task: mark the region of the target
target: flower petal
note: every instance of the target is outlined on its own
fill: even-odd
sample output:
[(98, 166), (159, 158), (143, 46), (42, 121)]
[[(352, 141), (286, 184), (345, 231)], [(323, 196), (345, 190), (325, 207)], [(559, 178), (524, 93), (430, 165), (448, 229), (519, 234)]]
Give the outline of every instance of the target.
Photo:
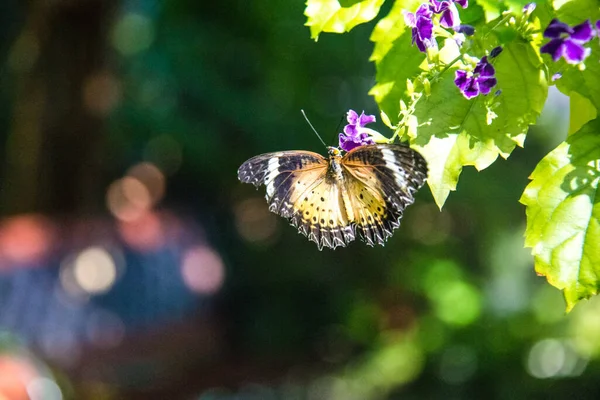
[(376, 121), (376, 117), (373, 115), (365, 115), (363, 110), (360, 116), (358, 121), (358, 125), (362, 127), (363, 127), (368, 124), (372, 123)]
[(347, 120), (349, 124), (353, 124), (354, 125), (356, 124), (358, 119), (358, 115), (355, 111), (350, 109), (347, 113)]
[(440, 25), (445, 28), (451, 28), (460, 24), (460, 19), (457, 8), (454, 4), (450, 4), (446, 10), (442, 14), (440, 18)]
[(417, 20), (416, 24), (416, 28), (418, 32), (419, 37), (422, 39), (431, 39), (433, 35), (433, 23), (431, 19), (424, 17), (418, 17)]
[(585, 22), (577, 26), (573, 27), (573, 32), (571, 36), (571, 39), (579, 41), (585, 43), (589, 41), (593, 38), (594, 34), (590, 21), (586, 20)]
[(454, 2), (460, 5), (464, 9), (468, 7), (468, 0), (454, 0)]
[(462, 91), (465, 89), (468, 83), (468, 75), (466, 71), (461, 70), (457, 70), (455, 73), (455, 78), (454, 82), (457, 87)]
[(429, 4), (425, 3), (420, 5), (416, 12), (417, 19), (419, 16), (431, 19), (433, 15), (432, 9), (431, 9)]
[(436, 0), (430, 0), (430, 8), (433, 13), (439, 14), (446, 10), (451, 2), (447, 0), (440, 1)]
[(357, 147), (361, 144), (359, 143), (358, 143), (343, 134), (339, 134), (339, 146), (342, 150), (347, 151), (349, 151), (356, 147)]
[(481, 69), (479, 73), (481, 77), (492, 77), (495, 75), (495, 71), (494, 67), (490, 64), (488, 63), (484, 63), (486, 64), (483, 64)]
[(564, 57), (567, 63), (572, 64), (577, 64), (581, 62), (590, 54), (591, 50), (585, 48), (579, 43), (572, 40), (568, 39), (564, 41)]
[(480, 93), (485, 95), (489, 94), (491, 90), (497, 83), (497, 79), (493, 77), (481, 77), (477, 79)]
[(475, 33), (475, 29), (472, 25), (462, 24), (455, 28), (455, 31), (458, 33), (463, 33), (464, 35), (471, 36)]
[(470, 99), (476, 97), (479, 93), (479, 86), (476, 80), (472, 78), (466, 88), (462, 91), (464, 97), (468, 99)]
[(346, 135), (350, 137), (355, 136), (359, 133), (355, 124), (349, 124), (345, 126), (343, 130)]
[(561, 22), (557, 19), (553, 19), (548, 26), (544, 32), (544, 37), (551, 38), (560, 38), (561, 34), (572, 34), (573, 30), (566, 24)]
[(549, 42), (540, 48), (540, 53), (549, 53), (552, 57), (553, 61), (558, 61), (563, 54), (564, 50), (563, 41), (565, 40), (561, 39), (554, 39)]
[(500, 46), (498, 46), (491, 50), (489, 57), (490, 55), (490, 58), (494, 58), (498, 56), (503, 50), (504, 49)]
[(403, 10), (404, 20), (406, 25), (410, 27), (415, 27), (416, 25), (416, 15), (413, 13)]
[(532, 13), (536, 8), (536, 3), (534, 2), (533, 2), (526, 4), (523, 8), (523, 13), (527, 15)]

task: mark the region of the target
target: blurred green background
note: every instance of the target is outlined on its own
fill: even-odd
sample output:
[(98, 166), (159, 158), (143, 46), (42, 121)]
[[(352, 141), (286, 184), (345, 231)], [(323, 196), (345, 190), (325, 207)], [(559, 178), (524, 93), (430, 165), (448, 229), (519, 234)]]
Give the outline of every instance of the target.
[(554, 90), (538, 126), (531, 127), (525, 149), (517, 149), (508, 161), (501, 160), (479, 174), (469, 167), (441, 213), (425, 187), (405, 214), (402, 226), (384, 247), (369, 248), (359, 241), (344, 249), (320, 251), (280, 218), (268, 212), (262, 191), (236, 181), (238, 165), (255, 154), (287, 149), (325, 150), (299, 114), (303, 108), (326, 140), (335, 145), (339, 122), (349, 108), (378, 115), (374, 101), (366, 94), (374, 82), (374, 65), (369, 63), (371, 23), (344, 35), (323, 34), (317, 44), (309, 39), (301, 1), (93, 0), (3, 0), (0, 6), (1, 95), (0, 266), (0, 399), (246, 399), (599, 398), (600, 302), (593, 298), (565, 316), (561, 293), (535, 275), (529, 251), (523, 248), (524, 207), (517, 202), (537, 161), (567, 135), (568, 103)]

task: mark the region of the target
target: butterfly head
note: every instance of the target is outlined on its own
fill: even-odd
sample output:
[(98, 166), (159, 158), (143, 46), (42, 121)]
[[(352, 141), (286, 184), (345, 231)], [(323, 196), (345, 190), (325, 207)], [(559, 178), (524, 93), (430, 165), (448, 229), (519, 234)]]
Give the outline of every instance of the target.
[(331, 146), (329, 146), (327, 147), (329, 156), (338, 157), (341, 155), (341, 151), (339, 148)]

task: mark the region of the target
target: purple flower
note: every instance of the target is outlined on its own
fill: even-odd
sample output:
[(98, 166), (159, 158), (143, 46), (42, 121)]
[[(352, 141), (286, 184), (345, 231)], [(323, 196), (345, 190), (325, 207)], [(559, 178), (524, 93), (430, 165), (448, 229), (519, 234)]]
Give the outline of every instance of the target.
[(462, 8), (466, 8), (468, 5), (468, 0), (430, 0), (430, 7), (432, 11), (436, 14), (441, 14), (440, 19), (440, 23), (442, 27), (447, 28), (452, 28), (457, 27), (460, 23), (460, 18), (455, 3), (459, 4)]
[(528, 15), (532, 13), (536, 8), (536, 3), (534, 2), (526, 4), (523, 8), (523, 13), (526, 15)]
[(455, 74), (455, 83), (462, 93), (465, 98), (470, 99), (481, 94), (485, 95), (489, 94), (491, 90), (497, 83), (495, 76), (495, 68), (488, 62), (487, 57), (483, 57), (476, 66), (473, 73), (461, 70), (457, 70)]
[(490, 58), (494, 58), (498, 56), (503, 50), (504, 49), (500, 46), (498, 46), (491, 50), (489, 57), (490, 55)]
[(465, 24), (462, 24), (455, 28), (455, 31), (458, 33), (462, 33), (467, 36), (471, 36), (475, 33), (475, 29), (473, 26)]
[(339, 145), (343, 151), (349, 151), (358, 146), (369, 144), (374, 144), (375, 142), (371, 136), (371, 132), (376, 132), (368, 128), (365, 128), (366, 125), (375, 122), (376, 118), (372, 115), (365, 115), (363, 110), (360, 116), (353, 110), (349, 110), (347, 114), (347, 119), (348, 123), (344, 128), (344, 132), (339, 134)]
[(594, 35), (591, 22), (588, 20), (579, 25), (573, 27), (561, 22), (557, 19), (553, 19), (544, 32), (544, 36), (552, 40), (540, 48), (540, 52), (550, 54), (555, 62), (564, 57), (566, 62), (570, 64), (578, 64), (590, 55), (591, 49), (582, 46), (591, 40)]
[(421, 52), (426, 52), (427, 48), (437, 47), (437, 43), (433, 37), (433, 25), (432, 18), (433, 14), (428, 4), (423, 4), (417, 9), (416, 13), (405, 12), (404, 15), (406, 25), (412, 28), (412, 44), (416, 44), (418, 48)]

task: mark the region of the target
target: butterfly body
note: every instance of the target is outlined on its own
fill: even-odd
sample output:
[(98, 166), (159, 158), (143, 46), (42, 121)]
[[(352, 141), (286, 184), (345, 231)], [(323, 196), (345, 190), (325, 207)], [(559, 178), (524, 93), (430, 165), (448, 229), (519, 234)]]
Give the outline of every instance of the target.
[(388, 144), (360, 146), (343, 155), (338, 148), (330, 147), (328, 159), (316, 153), (305, 151), (287, 151), (264, 154), (249, 159), (238, 169), (238, 178), (243, 182), (266, 187), (266, 199), (269, 205), (269, 210), (286, 218), (303, 234), (316, 243), (319, 248), (345, 246), (359, 236), (369, 245), (379, 244), (383, 245), (399, 225), (405, 207), (414, 202), (414, 193), (424, 184), (427, 174), (426, 162), (421, 155), (405, 146)]

